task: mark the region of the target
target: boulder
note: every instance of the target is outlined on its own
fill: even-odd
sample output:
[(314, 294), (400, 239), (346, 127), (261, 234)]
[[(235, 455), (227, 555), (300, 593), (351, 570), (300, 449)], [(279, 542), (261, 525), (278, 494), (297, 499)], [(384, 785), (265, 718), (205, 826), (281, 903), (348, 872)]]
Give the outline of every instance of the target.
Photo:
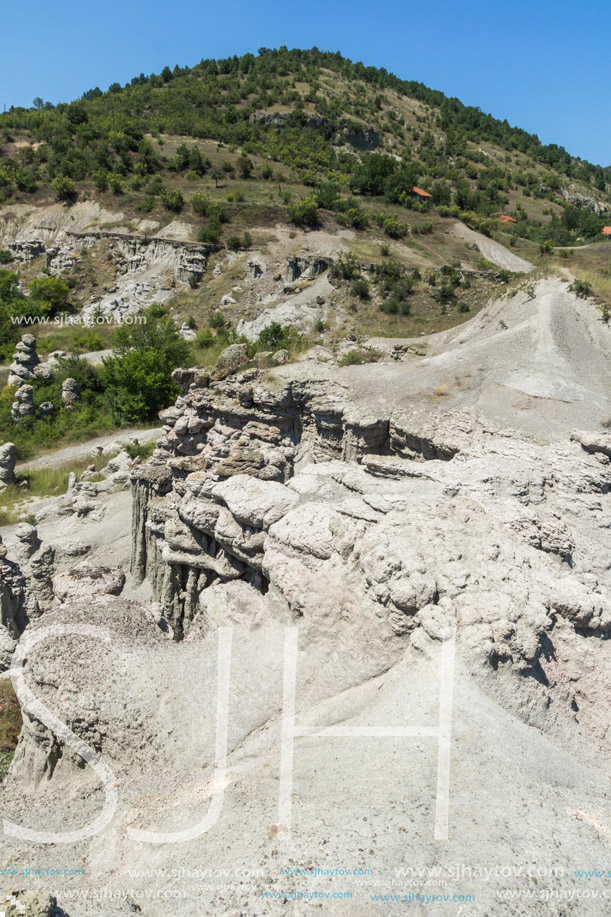
[(272, 355), (271, 360), (274, 365), (283, 365), (287, 363), (289, 359), (289, 354), (288, 350), (284, 349), (280, 349)]
[(233, 344), (223, 350), (219, 356), (211, 376), (214, 381), (219, 381), (236, 372), (244, 365), (248, 362), (247, 344)]

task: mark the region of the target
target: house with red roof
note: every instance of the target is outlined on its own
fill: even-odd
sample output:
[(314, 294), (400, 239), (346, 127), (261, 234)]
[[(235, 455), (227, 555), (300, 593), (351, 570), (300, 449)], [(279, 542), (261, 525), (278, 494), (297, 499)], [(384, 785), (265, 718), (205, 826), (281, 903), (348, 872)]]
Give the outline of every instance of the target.
[(604, 226), (602, 230), (603, 234), (608, 237), (611, 237), (611, 226)]
[(432, 201), (432, 195), (425, 191), (415, 186), (411, 190), (412, 199), (421, 203), (428, 204)]
[(502, 214), (500, 214), (498, 218), (499, 222), (504, 223), (516, 223), (516, 220), (512, 217), (508, 215)]

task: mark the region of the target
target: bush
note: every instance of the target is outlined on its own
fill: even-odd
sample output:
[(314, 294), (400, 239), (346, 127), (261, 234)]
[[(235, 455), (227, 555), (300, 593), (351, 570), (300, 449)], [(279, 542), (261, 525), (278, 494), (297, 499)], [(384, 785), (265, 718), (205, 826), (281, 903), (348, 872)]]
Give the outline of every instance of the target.
[(52, 187), (58, 199), (64, 201), (71, 201), (76, 195), (76, 187), (74, 182), (69, 176), (62, 175), (55, 178), (52, 183)]
[(115, 194), (122, 194), (124, 191), (124, 182), (120, 175), (116, 173), (111, 173), (108, 178), (108, 184), (111, 191)]
[(163, 189), (160, 193), (160, 199), (167, 210), (178, 213), (182, 210), (184, 203), (184, 199), (182, 193), (177, 189), (167, 190), (169, 189)]
[(108, 189), (109, 179), (108, 172), (104, 170), (99, 170), (92, 174), (92, 181), (94, 185), (99, 191), (103, 192)]
[(203, 243), (214, 244), (218, 244), (220, 239), (220, 228), (217, 224), (213, 224), (206, 227), (201, 228), (198, 233), (198, 241)]
[(356, 265), (356, 256), (351, 252), (344, 257), (341, 253), (336, 261), (332, 262), (329, 268), (329, 272), (331, 277), (336, 280), (351, 280), (358, 275), (358, 269)]
[(350, 288), (350, 293), (354, 296), (356, 296), (362, 300), (368, 300), (370, 297), (370, 287), (368, 282), (363, 279), (356, 279), (352, 281)]
[(406, 235), (408, 231), (407, 227), (398, 220), (396, 216), (388, 216), (384, 218), (382, 225), (383, 231), (392, 238), (402, 238)]
[(295, 225), (311, 227), (316, 225), (318, 221), (318, 206), (316, 198), (311, 197), (304, 199), (299, 199), (289, 206), (289, 215), (290, 219)]
[(198, 330), (196, 337), (196, 344), (200, 347), (206, 349), (214, 345), (216, 339), (214, 334), (210, 327), (206, 327)]
[(576, 294), (579, 298), (584, 299), (592, 295), (592, 286), (590, 282), (576, 278), (571, 284), (568, 289)]
[(203, 216), (208, 216), (210, 210), (211, 202), (209, 196), (201, 192), (194, 192), (190, 200), (191, 206), (196, 213)]

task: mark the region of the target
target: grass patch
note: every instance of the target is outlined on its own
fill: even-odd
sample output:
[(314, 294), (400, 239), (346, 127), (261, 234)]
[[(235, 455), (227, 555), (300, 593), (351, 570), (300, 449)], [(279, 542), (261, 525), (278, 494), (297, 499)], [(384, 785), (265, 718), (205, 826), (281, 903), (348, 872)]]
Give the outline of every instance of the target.
[(124, 451), (128, 453), (132, 459), (140, 458), (144, 462), (148, 460), (152, 455), (156, 447), (156, 441), (152, 441), (144, 444), (129, 444), (124, 447)]
[(11, 764), (17, 744), (22, 722), (20, 706), (11, 682), (7, 679), (2, 679), (0, 683), (0, 781), (4, 780)]

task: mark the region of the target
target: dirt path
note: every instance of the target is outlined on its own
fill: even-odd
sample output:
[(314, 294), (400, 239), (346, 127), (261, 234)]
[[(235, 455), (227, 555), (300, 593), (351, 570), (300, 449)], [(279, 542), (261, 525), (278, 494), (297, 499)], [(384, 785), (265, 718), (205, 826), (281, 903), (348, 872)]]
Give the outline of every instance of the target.
[(159, 439), (162, 433), (162, 428), (148, 429), (141, 430), (135, 429), (122, 430), (100, 437), (65, 447), (55, 451), (38, 456), (33, 459), (16, 466), (17, 472), (35, 468), (59, 466), (71, 461), (76, 461), (88, 457), (96, 447), (106, 447), (116, 442), (125, 444), (135, 437), (141, 443), (146, 443)]
[(454, 225), (455, 234), (466, 241), (474, 243), (484, 257), (498, 266), (513, 272), (527, 273), (533, 269), (533, 264), (521, 258), (499, 243), (469, 228), (461, 223)]

